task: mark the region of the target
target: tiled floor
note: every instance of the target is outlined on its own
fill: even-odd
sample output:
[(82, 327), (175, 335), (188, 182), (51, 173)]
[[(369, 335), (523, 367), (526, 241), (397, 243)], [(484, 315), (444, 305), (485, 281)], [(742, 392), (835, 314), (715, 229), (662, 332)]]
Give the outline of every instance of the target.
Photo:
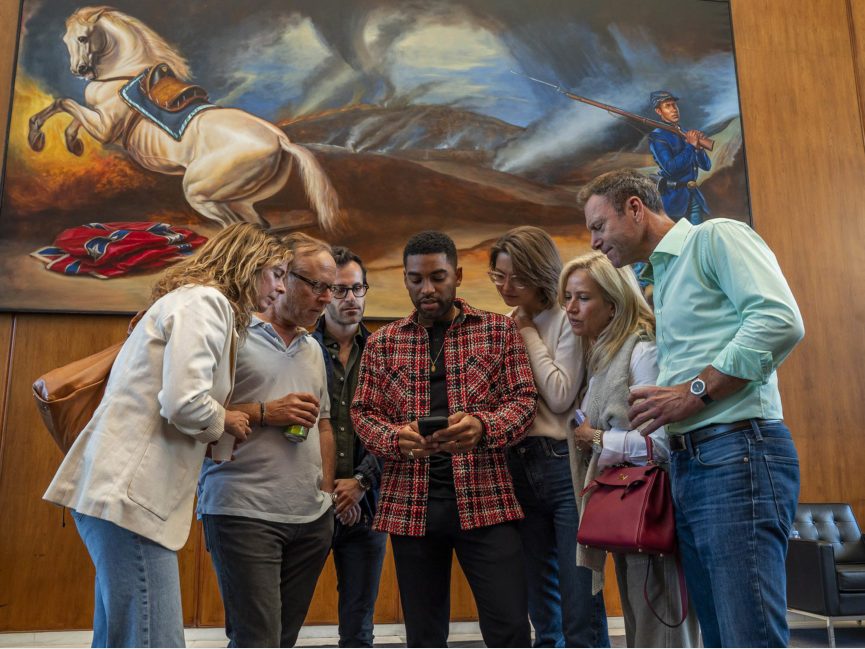
[[(87, 631), (0, 633), (0, 647), (89, 647), (92, 633)], [(826, 630), (819, 621), (791, 615), (791, 647), (828, 647)], [(337, 647), (336, 626), (309, 626), (302, 629), (297, 647)], [(451, 623), (449, 643), (451, 647), (484, 647), (476, 622), (468, 622)], [(218, 628), (186, 629), (187, 647), (226, 647), (227, 641), (222, 629)], [(855, 622), (837, 624), (835, 633), (837, 647), (865, 647), (865, 627), (857, 626)], [(403, 625), (376, 625), (376, 647), (405, 647), (405, 631)], [(614, 648), (625, 646), (622, 618), (609, 618), (611, 643)]]

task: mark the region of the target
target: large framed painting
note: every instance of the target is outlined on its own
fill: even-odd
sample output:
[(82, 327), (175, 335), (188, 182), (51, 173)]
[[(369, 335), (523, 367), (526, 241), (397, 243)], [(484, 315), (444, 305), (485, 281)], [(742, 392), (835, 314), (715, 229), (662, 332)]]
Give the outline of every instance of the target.
[[(132, 313), (145, 305), (158, 272), (188, 255), (220, 228), (237, 221), (261, 222), (277, 231), (301, 230), (354, 249), (369, 266), (368, 316), (395, 318), (411, 307), (402, 284), (401, 249), (409, 236), (423, 229), (443, 229), (457, 241), (465, 276), (461, 294), (478, 307), (504, 309), (485, 273), (489, 245), (509, 228), (529, 223), (548, 230), (567, 259), (590, 247), (582, 215), (574, 201), (579, 188), (598, 173), (625, 166), (637, 168), (658, 181), (669, 214), (694, 221), (724, 216), (749, 222), (748, 192), (729, 9), (727, 3), (701, 0), (423, 0), (203, 0), (117, 0), (111, 8), (68, 0), (23, 0), (0, 202), (0, 310)], [(679, 155), (688, 140), (698, 155)]]

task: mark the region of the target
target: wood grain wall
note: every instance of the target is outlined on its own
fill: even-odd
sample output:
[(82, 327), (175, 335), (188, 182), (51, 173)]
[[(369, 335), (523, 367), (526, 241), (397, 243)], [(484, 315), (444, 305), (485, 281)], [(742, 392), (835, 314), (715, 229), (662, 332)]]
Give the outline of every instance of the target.
[[(732, 12), (754, 224), (776, 253), (803, 311), (807, 337), (779, 372), (786, 416), (799, 447), (802, 469), (802, 500), (849, 501), (865, 524), (865, 446), (860, 428), (865, 420), (865, 236), (865, 37), (865, 0), (733, 0)], [(61, 458), (40, 424), (30, 396), (30, 382), (45, 370), (101, 348), (122, 336), (126, 320), (118, 317), (0, 314), (0, 583), (0, 631), (89, 628), (92, 612), (92, 568), (70, 519), (39, 499)], [(221, 604), (198, 525), (180, 555), (186, 624), (219, 625), (222, 621)], [(4, 145), (17, 23), (18, 0), (0, 0), (0, 151)], [(308, 620), (311, 624), (336, 622), (335, 576), (330, 562), (321, 577)], [(401, 620), (392, 560), (389, 553), (376, 610), (378, 623)], [(453, 619), (472, 619), (476, 613), (463, 577), (456, 572), (453, 597)], [(609, 614), (620, 614), (614, 585), (607, 589)]]

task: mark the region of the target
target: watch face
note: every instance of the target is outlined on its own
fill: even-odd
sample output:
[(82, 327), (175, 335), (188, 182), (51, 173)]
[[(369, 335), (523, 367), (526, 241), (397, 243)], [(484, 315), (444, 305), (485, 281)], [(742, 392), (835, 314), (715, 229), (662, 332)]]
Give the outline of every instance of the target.
[(706, 385), (704, 381), (700, 379), (694, 379), (690, 385), (690, 392), (697, 396), (701, 396), (706, 390)]

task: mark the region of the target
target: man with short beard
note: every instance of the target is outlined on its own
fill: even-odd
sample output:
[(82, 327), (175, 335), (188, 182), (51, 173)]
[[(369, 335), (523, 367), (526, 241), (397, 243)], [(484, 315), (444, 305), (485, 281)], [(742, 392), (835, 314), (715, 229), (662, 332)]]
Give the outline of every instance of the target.
[(361, 259), (347, 248), (337, 246), (332, 249), (337, 269), (332, 299), (312, 336), (321, 344), (327, 370), (331, 409), (330, 414), (336, 445), (335, 494), (337, 519), (332, 548), (337, 577), (340, 647), (373, 647), (373, 614), (386, 547), (386, 535), (371, 529), (377, 501), (381, 471), (380, 461), (366, 449), (356, 436), (350, 416), (350, 408), (357, 384), (361, 358), (370, 331), (362, 323), (367, 289), (366, 270)]
[[(410, 239), (403, 252), (405, 285), (416, 311), (374, 333), (367, 342), (352, 410), (356, 432), (371, 452), (385, 459), (380, 502), (373, 528), (390, 533), (409, 647), (446, 647), (449, 626), (451, 562), (455, 552), (477, 602), (481, 633), (488, 647), (530, 646), (527, 604), (527, 585), (517, 520), (524, 516), (515, 497), (504, 449), (522, 440), (534, 418), (537, 398), (531, 366), (521, 337), (512, 319), (475, 309), (455, 295), (462, 278), (454, 242), (442, 232), (421, 232)], [(444, 417), (443, 427), (427, 431), (426, 416)]]
[[(333, 532), (334, 447), (325, 367), (319, 345), (307, 332), (330, 301), (337, 269), (328, 244), (297, 232), (282, 239), (293, 254), (285, 280), (286, 292), (264, 312), (254, 316), (238, 349), (232, 407), (247, 413), (253, 430), (246, 441), (236, 447), (232, 461), (205, 464), (200, 475), (198, 510), (223, 599), (226, 631), (232, 647), (293, 647), (306, 615), (331, 544)], [(289, 434), (287, 428), (297, 426), (307, 435)]]

